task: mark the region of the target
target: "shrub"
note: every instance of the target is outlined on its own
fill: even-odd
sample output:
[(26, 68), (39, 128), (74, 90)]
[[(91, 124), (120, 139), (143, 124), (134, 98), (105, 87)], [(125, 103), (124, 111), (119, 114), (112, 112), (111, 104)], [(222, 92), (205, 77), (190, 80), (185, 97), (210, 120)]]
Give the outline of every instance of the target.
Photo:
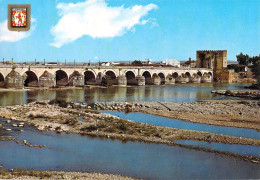
[(74, 125), (78, 122), (77, 121), (76, 119), (68, 119), (63, 123), (66, 124), (70, 125)]
[(226, 90), (225, 94), (230, 94), (228, 95), (232, 94), (232, 91), (231, 90)]
[(125, 123), (120, 123), (120, 126), (119, 124), (118, 129), (123, 130), (121, 131), (126, 131), (127, 129), (127, 127)]
[(99, 128), (98, 127), (94, 125), (89, 125), (91, 126), (88, 126), (80, 129), (83, 131), (89, 131), (87, 132), (95, 131)]
[(49, 103), (50, 105), (57, 104), (61, 107), (66, 108), (67, 107), (69, 103), (68, 103), (64, 100), (59, 100), (56, 98), (57, 99), (53, 99), (49, 101)]

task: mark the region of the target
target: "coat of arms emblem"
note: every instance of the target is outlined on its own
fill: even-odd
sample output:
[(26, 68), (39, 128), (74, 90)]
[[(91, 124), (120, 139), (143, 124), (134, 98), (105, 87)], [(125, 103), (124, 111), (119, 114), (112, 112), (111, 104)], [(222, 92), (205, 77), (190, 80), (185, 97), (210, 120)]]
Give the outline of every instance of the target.
[(30, 28), (30, 5), (25, 5), (15, 4), (13, 5), (8, 5), (8, 26), (9, 30), (14, 31), (28, 31)]
[(26, 10), (27, 12), (26, 8), (20, 8), (22, 9), (17, 8), (13, 8), (12, 11), (12, 26), (15, 27), (26, 27), (26, 13), (27, 15)]

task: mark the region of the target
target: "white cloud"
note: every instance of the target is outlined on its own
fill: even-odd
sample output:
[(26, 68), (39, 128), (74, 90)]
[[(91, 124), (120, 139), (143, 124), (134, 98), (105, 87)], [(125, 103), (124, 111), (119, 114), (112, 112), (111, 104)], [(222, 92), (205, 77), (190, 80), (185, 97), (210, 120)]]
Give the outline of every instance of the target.
[(148, 12), (158, 7), (154, 4), (149, 4), (145, 6), (140, 5), (136, 5), (130, 8), (125, 8), (124, 6), (118, 7), (113, 7), (109, 6), (104, 0), (88, 0), (84, 2), (74, 3), (59, 3), (57, 6), (59, 16), (61, 17), (56, 25), (51, 28), (51, 33), (54, 37), (54, 42), (49, 44), (58, 48), (67, 43), (72, 42), (81, 37), (87, 35), (93, 38), (104, 38), (120, 36), (127, 32), (129, 30), (135, 31), (134, 28), (135, 25), (143, 25), (151, 21), (149, 20), (142, 20), (142, 17), (148, 14)]
[(32, 32), (35, 28), (35, 25), (36, 19), (32, 18), (31, 21), (32, 25), (30, 30), (28, 31), (21, 31), (19, 32), (15, 31), (11, 31), (8, 29), (7, 22), (8, 24), (7, 20), (4, 21), (0, 23), (0, 42), (14, 42), (19, 41), (30, 36)]

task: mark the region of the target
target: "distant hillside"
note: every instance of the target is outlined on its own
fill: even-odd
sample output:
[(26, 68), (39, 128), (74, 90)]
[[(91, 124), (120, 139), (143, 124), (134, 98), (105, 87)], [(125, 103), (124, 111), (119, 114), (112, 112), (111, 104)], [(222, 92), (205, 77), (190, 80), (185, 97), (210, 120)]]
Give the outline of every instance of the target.
[(227, 63), (230, 64), (238, 64), (238, 62), (233, 60), (228, 60)]

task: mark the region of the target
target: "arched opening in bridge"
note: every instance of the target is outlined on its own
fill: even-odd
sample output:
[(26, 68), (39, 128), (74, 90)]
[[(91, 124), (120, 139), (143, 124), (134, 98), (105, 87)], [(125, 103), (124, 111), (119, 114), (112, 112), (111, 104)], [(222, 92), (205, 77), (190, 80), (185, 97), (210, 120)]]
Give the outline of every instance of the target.
[(210, 72), (207, 73), (211, 76), (212, 76), (212, 73)]
[(95, 76), (93, 72), (91, 71), (85, 71), (84, 74), (85, 85), (92, 84), (96, 83), (95, 82)]
[(188, 72), (187, 72), (184, 74), (188, 77), (191, 77), (191, 74)]
[(108, 76), (113, 80), (117, 79), (116, 78), (116, 76), (114, 72), (112, 71), (108, 71), (104, 74), (106, 74), (106, 76)]
[(115, 73), (112, 71), (108, 71), (104, 73), (106, 74), (105, 75), (103, 78), (102, 76), (101, 85), (106, 86), (110, 86), (118, 83), (117, 82), (117, 81)]
[(128, 73), (127, 71), (125, 75), (127, 79), (127, 85), (136, 85), (137, 83), (135, 76), (135, 75), (132, 71), (128, 71)]
[(62, 70), (58, 70), (57, 72), (56, 70), (56, 85), (59, 86), (67, 86), (68, 84), (68, 76), (66, 72)]
[(177, 74), (179, 73), (175, 72), (172, 74), (172, 77), (176, 79), (179, 75)]
[(4, 77), (0, 72), (0, 87), (3, 87), (4, 85)]
[(25, 74), (26, 78), (24, 82), (24, 86), (27, 87), (37, 87), (38, 85), (38, 78), (36, 74), (32, 71), (26, 71)]
[(160, 77), (161, 83), (161, 84), (165, 84), (165, 75), (163, 73), (159, 73), (158, 76)]
[(152, 82), (152, 78), (150, 72), (148, 71), (144, 71), (146, 72), (143, 72), (142, 76), (146, 77), (145, 78), (145, 84), (148, 85), (154, 84)]
[(197, 71), (197, 75), (200, 75), (198, 76), (202, 77), (202, 73), (199, 71), (198, 73)]

